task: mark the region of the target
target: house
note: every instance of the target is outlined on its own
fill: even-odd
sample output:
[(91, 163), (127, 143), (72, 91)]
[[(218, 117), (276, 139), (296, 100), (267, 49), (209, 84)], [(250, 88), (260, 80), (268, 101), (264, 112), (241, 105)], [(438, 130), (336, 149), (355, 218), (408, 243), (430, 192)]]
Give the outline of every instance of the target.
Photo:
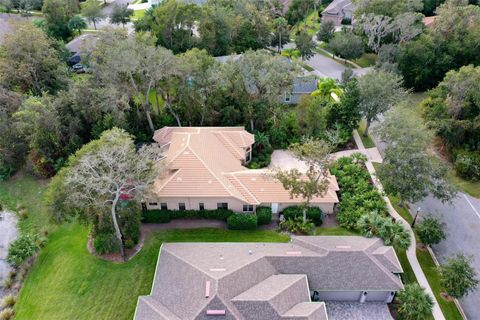
[[(268, 206), (272, 208), (273, 214), (277, 214), (286, 207), (300, 204), (304, 199), (297, 197), (291, 198), (289, 193), (280, 182), (270, 175), (268, 170), (262, 169), (249, 169), (245, 167), (251, 160), (254, 141), (254, 136), (246, 131), (241, 127), (165, 127), (156, 131), (153, 139), (167, 151), (163, 160), (167, 166), (166, 173), (157, 179), (154, 183), (153, 194), (145, 203), (146, 209), (193, 210), (204, 210), (222, 208), (227, 208), (237, 212), (253, 212), (257, 206)], [(334, 176), (330, 176), (330, 183), (327, 193), (322, 197), (314, 197), (311, 202), (312, 206), (320, 207), (325, 213), (332, 213), (338, 200), (336, 192), (340, 189)]]
[(318, 81), (315, 76), (306, 76), (304, 77), (298, 77), (294, 79), (294, 81), (291, 92), (285, 92), (283, 99), (283, 103), (290, 104), (298, 104), (300, 101), (302, 96), (306, 95), (310, 95), (313, 91), (317, 90), (317, 85)]
[(90, 54), (95, 48), (97, 44), (99, 37), (95, 35), (89, 34), (84, 34), (75, 38), (65, 45), (66, 47), (72, 55), (68, 61), (69, 66), (82, 62), (82, 57), (84, 58)]
[(393, 248), (383, 245), (382, 239), (351, 236), (299, 236), (292, 238), (291, 243), (164, 243), (160, 249), (156, 271), (150, 295), (138, 297), (134, 320), (186, 320), (190, 319), (243, 320), (313, 320), (358, 319), (381, 320), (391, 319), (387, 304), (392, 302), (396, 292), (404, 288), (399, 275), (403, 271)]
[(333, 0), (321, 14), (321, 18), (322, 22), (325, 21), (332, 21), (336, 27), (342, 24), (342, 21), (346, 20), (353, 21), (354, 5), (351, 0)]

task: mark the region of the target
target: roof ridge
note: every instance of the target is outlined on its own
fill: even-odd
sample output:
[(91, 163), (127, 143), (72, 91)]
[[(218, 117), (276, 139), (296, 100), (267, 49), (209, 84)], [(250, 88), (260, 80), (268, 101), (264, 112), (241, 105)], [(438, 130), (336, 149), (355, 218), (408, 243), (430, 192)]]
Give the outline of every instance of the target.
[(176, 171), (172, 174), (172, 176), (167, 179), (159, 188), (159, 190), (161, 190), (171, 181), (172, 181), (175, 176), (179, 174), (178, 173), (183, 169), (181, 168), (177, 169), (173, 169)]
[[(298, 282), (304, 279), (308, 279), (307, 275), (305, 274), (273, 274), (244, 291), (232, 298), (232, 300), (246, 292), (250, 290), (271, 278), (271, 277), (286, 276), (300, 276), (299, 278), (285, 286), (282, 290), (275, 293), (265, 301), (269, 301), (281, 294), (285, 292), (286, 290), (290, 288)], [(243, 300), (239, 300), (237, 301), (241, 301)]]
[(203, 160), (194, 150), (190, 149), (191, 151), (195, 156), (203, 165), (213, 176), (224, 188), (232, 197), (245, 201), (246, 199), (239, 198), (238, 196), (234, 195), (231, 191), (218, 177), (214, 172)]
[(257, 204), (260, 204), (259, 200), (255, 197), (245, 185), (233, 174), (229, 174), (229, 176), (230, 176), (237, 181), (246, 192), (255, 200)]
[[(152, 296), (143, 296), (143, 299), (142, 299), (153, 311), (159, 315), (167, 317), (171, 316), (166, 314), (165, 313), (158, 309), (156, 305), (149, 301), (150, 299), (147, 299), (147, 298)], [(166, 306), (164, 304), (160, 303), (159, 303), (160, 305), (170, 312), (170, 314), (174, 316), (178, 319), (180, 319), (177, 315)], [(153, 300), (153, 299), (151, 300), (155, 301), (157, 300)], [(171, 320), (176, 320), (174, 319), (173, 319)]]
[[(218, 137), (219, 136), (223, 139), (219, 139), (222, 144), (226, 147), (226, 149), (230, 151), (230, 148), (238, 157), (242, 158), (243, 155), (238, 152), (238, 151), (226, 135), (224, 135), (222, 131), (212, 131), (213, 134)], [(228, 145), (225, 145), (226, 144)]]
[(360, 251), (362, 252), (375, 264), (383, 271), (383, 273), (387, 275), (393, 282), (398, 284), (398, 281), (402, 287), (403, 285), (400, 279), (397, 277), (389, 270), (377, 259), (371, 254), (365, 251)]

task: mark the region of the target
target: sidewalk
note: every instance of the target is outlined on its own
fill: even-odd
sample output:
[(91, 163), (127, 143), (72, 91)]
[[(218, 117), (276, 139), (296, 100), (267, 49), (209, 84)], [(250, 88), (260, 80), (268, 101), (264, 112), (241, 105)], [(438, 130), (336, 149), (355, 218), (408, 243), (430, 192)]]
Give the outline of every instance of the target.
[[(393, 207), (388, 197), (384, 195), (383, 187), (380, 182), (376, 177), (376, 172), (370, 160), (365, 163), (375, 185), (382, 195), (383, 198), (387, 205), (390, 215), (396, 220), (400, 220), (411, 235), (411, 244), (406, 253), (409, 262), (414, 272), (418, 282), (430, 295), (433, 298), (434, 304), (432, 312), (435, 320), (446, 320), (439, 306), (428, 282), (418, 261), (416, 254), (416, 240), (413, 231), (408, 222), (403, 219), (396, 211)], [(366, 150), (360, 137), (356, 129), (354, 132), (354, 139), (360, 151)]]

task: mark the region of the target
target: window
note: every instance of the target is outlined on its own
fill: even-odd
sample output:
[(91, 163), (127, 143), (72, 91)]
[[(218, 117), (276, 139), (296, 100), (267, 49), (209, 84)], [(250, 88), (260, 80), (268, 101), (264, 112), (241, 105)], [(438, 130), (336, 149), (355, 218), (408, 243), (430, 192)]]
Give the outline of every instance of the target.
[(149, 202), (149, 206), (156, 206), (159, 204), (156, 202)]
[(199, 210), (203, 211), (204, 209), (205, 211), (204, 203), (199, 203)]
[(243, 205), (243, 212), (253, 212), (253, 208), (254, 209), (253, 205)]
[(217, 203), (217, 209), (228, 209), (228, 203)]
[(161, 206), (161, 210), (168, 210), (168, 206), (167, 203), (161, 203), (160, 206)]
[(178, 204), (179, 206), (179, 210), (181, 210), (181, 211), (186, 209), (185, 203), (180, 203)]
[(251, 160), (250, 153), (248, 150), (246, 153), (245, 159), (246, 157), (246, 162), (249, 162)]
[(290, 102), (291, 100), (291, 94), (292, 96), (291, 92), (287, 92), (285, 93), (284, 102)]

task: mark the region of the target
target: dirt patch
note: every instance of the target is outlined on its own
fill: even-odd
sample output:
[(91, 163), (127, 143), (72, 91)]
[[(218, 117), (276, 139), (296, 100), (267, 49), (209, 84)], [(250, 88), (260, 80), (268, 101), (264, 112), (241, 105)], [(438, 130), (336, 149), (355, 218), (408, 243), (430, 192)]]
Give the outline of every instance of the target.
[(450, 302), (454, 300), (454, 299), (445, 292), (442, 291), (440, 294), (440, 295), (442, 298), (443, 299), (446, 301)]

